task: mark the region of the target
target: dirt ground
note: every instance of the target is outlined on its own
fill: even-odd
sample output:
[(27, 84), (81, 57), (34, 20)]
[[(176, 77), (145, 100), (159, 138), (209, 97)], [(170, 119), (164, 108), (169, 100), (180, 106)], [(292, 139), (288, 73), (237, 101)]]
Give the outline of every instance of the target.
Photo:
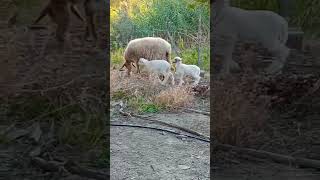
[[(183, 180), (202, 179), (209, 179), (210, 161), (210, 148), (209, 143), (177, 136), (169, 133), (156, 131), (147, 129), (139, 129), (123, 127), (111, 127), (111, 167), (111, 179), (179, 179)], [(205, 134), (209, 134), (209, 117), (204, 115), (184, 113), (179, 114), (158, 114), (151, 117), (161, 121), (173, 123), (178, 125), (183, 124), (187, 124), (193, 126), (195, 130), (199, 131)], [(145, 120), (141, 120), (134, 118), (127, 119), (119, 118), (112, 118), (113, 123), (114, 122), (125, 124), (133, 124), (175, 130), (164, 126), (155, 125)], [(200, 126), (206, 126), (203, 128)]]

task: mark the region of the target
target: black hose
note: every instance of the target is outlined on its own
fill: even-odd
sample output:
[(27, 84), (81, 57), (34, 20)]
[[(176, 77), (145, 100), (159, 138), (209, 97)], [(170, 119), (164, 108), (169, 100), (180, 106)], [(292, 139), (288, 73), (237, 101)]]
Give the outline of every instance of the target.
[(184, 134), (182, 134), (172, 131), (164, 129), (151, 127), (145, 126), (136, 125), (124, 124), (117, 124), (111, 123), (110, 126), (123, 127), (129, 127), (136, 128), (149, 129), (159, 131), (166, 132), (177, 135), (181, 135), (186, 137), (198, 140), (205, 142), (210, 143), (210, 140), (208, 140), (197, 137)]

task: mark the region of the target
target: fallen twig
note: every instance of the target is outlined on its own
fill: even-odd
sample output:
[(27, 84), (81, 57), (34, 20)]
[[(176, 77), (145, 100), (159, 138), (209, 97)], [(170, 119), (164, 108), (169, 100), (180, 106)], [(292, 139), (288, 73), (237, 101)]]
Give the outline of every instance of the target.
[(108, 174), (95, 171), (86, 169), (78, 165), (74, 162), (70, 160), (66, 162), (64, 166), (67, 171), (73, 174), (76, 174), (85, 177), (92, 178), (100, 180), (103, 180), (110, 179), (110, 175)]
[(123, 104), (122, 102), (118, 104), (120, 106), (119, 111), (120, 114), (131, 117), (134, 117), (152, 122), (163, 125), (173, 128), (178, 129), (191, 134), (202, 137), (203, 138), (210, 140), (210, 137), (208, 137), (195, 131), (185, 128), (172, 124), (161, 121), (156, 120), (149, 117), (147, 117), (131, 113), (124, 112), (123, 109)]
[(225, 150), (231, 150), (231, 149), (238, 152), (239, 153), (243, 153), (260, 158), (266, 159), (270, 159), (273, 161), (280, 163), (292, 165), (293, 164), (297, 165), (301, 167), (311, 168), (320, 169), (320, 161), (318, 160), (309, 159), (301, 158), (296, 158), (291, 156), (283, 155), (265, 151), (252, 149), (250, 148), (243, 148), (225, 144), (221, 144), (216, 142), (214, 146), (218, 149)]
[[(302, 102), (306, 100), (308, 96), (309, 98), (310, 96), (310, 95), (314, 94), (316, 91), (320, 89), (320, 79), (319, 79), (313, 84), (315, 85), (300, 98), (295, 102), (291, 105), (290, 105), (289, 109), (294, 109), (294, 106), (297, 105), (303, 104)], [(294, 111), (295, 110), (291, 110), (290, 112)]]
[[(68, 86), (74, 83), (75, 81), (85, 77), (90, 77), (88, 78), (93, 77), (98, 75), (94, 74), (92, 75), (82, 75), (67, 82), (60, 85), (55, 86), (44, 89), (35, 89), (37, 90), (29, 89), (20, 89), (19, 92), (31, 92), (29, 93), (36, 92), (46, 92), (58, 89), (64, 87)], [(102, 76), (97, 76), (100, 77)]]
[(188, 108), (183, 110), (193, 112), (205, 115), (210, 116), (210, 112), (203, 111), (199, 110), (191, 109)]
[(68, 172), (72, 174), (77, 174), (77, 175), (89, 178), (95, 178), (93, 179), (103, 180), (108, 179), (110, 178), (109, 174), (99, 172), (91, 170), (86, 169), (82, 167), (81, 167), (74, 162), (70, 160), (69, 160), (65, 163), (60, 163), (56, 161), (47, 161), (39, 157), (34, 157), (33, 159), (32, 157), (32, 162), (36, 165), (42, 169), (46, 171), (56, 172), (57, 171), (61, 171), (63, 170)]
[(63, 169), (63, 163), (59, 163), (55, 161), (47, 161), (43, 159), (38, 157), (35, 157), (31, 159), (32, 163), (33, 163), (42, 169), (46, 171), (54, 172), (58, 171), (62, 171)]
[(47, 116), (53, 113), (58, 112), (67, 108), (76, 104), (74, 103), (70, 104), (69, 104), (53, 110), (46, 113), (44, 113), (30, 120), (30, 121), (34, 121), (39, 120), (42, 118)]
[(210, 137), (208, 137), (195, 131), (185, 128), (172, 124), (157, 120), (149, 118), (150, 117), (145, 117), (140, 115), (134, 114), (131, 113), (131, 116), (134, 117), (146, 120), (157, 123), (163, 125), (174, 128), (181, 130), (194, 135), (199, 136), (203, 138), (211, 140), (210, 139)]
[(194, 136), (192, 136), (184, 134), (179, 133), (174, 131), (158, 128), (146, 126), (137, 125), (125, 124), (120, 124), (112, 123), (109, 125), (119, 127), (128, 127), (137, 128), (150, 129), (159, 131), (166, 132), (180, 136), (182, 136), (190, 138), (199, 140), (205, 142), (210, 143), (210, 140), (204, 139)]

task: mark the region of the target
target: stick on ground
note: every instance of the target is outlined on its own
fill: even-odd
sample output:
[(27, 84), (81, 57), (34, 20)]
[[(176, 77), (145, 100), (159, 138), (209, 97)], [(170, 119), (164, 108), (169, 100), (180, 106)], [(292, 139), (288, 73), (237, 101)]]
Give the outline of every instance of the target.
[(252, 156), (264, 159), (269, 159), (276, 162), (286, 164), (292, 165), (294, 164), (300, 166), (300, 167), (320, 169), (320, 161), (318, 160), (309, 159), (301, 158), (296, 158), (291, 156), (283, 155), (275, 153), (259, 150), (257, 150), (249, 148), (243, 148), (225, 144), (216, 143), (215, 146), (216, 149), (227, 150), (233, 150), (239, 153), (241, 153), (248, 154)]

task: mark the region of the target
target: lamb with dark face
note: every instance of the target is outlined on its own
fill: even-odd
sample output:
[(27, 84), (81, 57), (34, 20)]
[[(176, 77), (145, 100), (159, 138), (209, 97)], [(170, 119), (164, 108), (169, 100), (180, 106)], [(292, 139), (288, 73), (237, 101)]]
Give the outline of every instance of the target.
[(184, 83), (183, 78), (186, 78), (184, 77), (189, 76), (193, 78), (194, 80), (193, 84), (191, 85), (196, 86), (198, 84), (201, 78), (200, 76), (200, 72), (201, 72), (199, 67), (195, 65), (191, 65), (183, 64), (182, 62), (182, 58), (178, 57), (176, 57), (175, 56), (173, 64), (174, 62), (176, 65), (176, 74), (178, 80), (179, 78), (179, 85), (182, 85)]

